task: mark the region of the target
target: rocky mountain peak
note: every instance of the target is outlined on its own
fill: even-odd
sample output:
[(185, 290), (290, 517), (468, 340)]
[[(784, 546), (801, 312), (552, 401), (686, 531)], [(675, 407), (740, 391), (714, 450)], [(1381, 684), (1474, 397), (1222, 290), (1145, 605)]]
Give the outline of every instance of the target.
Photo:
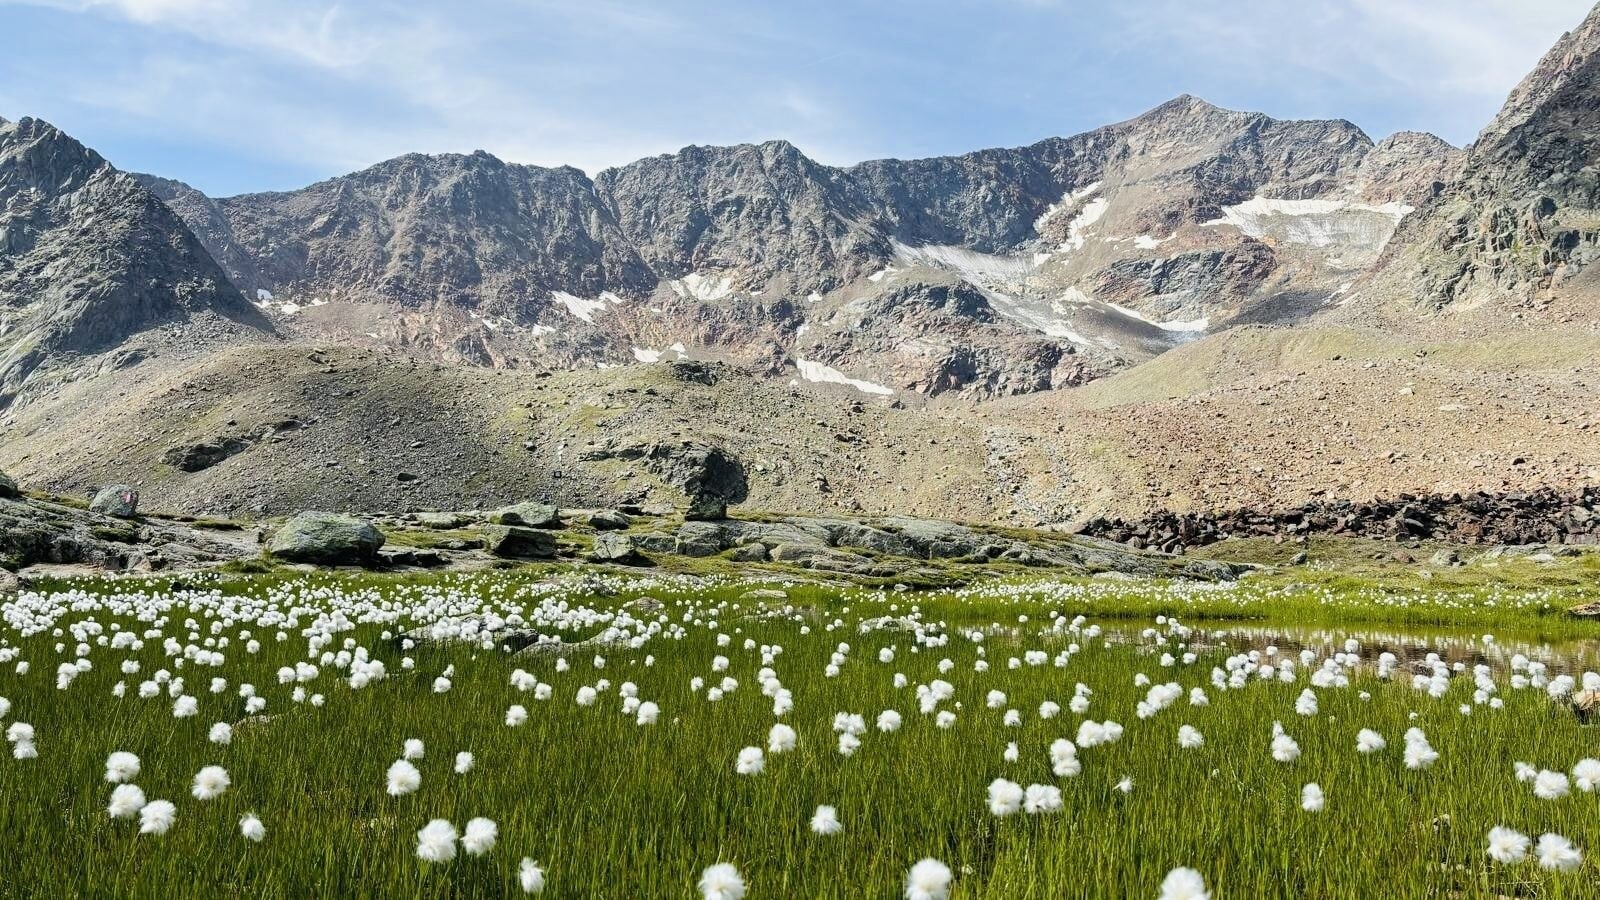
[(214, 337), (270, 334), (271, 326), (240, 295), (181, 219), (144, 186), (47, 122), (28, 118), (0, 126), (0, 257), (0, 407), (10, 404), (34, 374), (57, 363), (122, 347), (131, 338), (163, 325), (187, 332), (186, 344), (198, 348)]
[(1506, 141), (1518, 130), (1536, 122), (1552, 103), (1560, 103), (1564, 97), (1594, 86), (1596, 61), (1600, 54), (1600, 5), (1597, 5), (1577, 28), (1564, 34), (1524, 79), (1514, 88), (1500, 111), (1481, 133), (1476, 146), (1481, 148)]

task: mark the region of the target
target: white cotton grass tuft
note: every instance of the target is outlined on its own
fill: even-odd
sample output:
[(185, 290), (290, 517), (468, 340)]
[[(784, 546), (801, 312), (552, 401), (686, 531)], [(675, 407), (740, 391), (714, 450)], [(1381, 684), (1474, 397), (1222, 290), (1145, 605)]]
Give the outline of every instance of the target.
[(838, 818), (836, 808), (830, 805), (819, 805), (810, 821), (809, 826), (812, 832), (818, 835), (827, 836), (838, 834), (842, 829), (842, 824)]
[(420, 739), (412, 738), (404, 741), (402, 754), (402, 758), (406, 760), (416, 760), (424, 758), (425, 752), (424, 743)]
[(764, 770), (765, 762), (763, 751), (758, 747), (744, 747), (739, 753), (735, 765), (736, 773), (742, 775), (755, 775), (760, 773)]
[(1162, 883), (1158, 900), (1210, 900), (1210, 893), (1206, 890), (1203, 877), (1196, 869), (1185, 867), (1180, 867), (1169, 871)]
[(498, 826), (494, 821), (484, 817), (476, 817), (467, 822), (461, 837), (462, 848), (471, 856), (483, 856), (493, 849), (498, 839)]
[(140, 774), (141, 766), (139, 758), (133, 753), (122, 751), (110, 753), (107, 759), (105, 767), (105, 779), (108, 783), (119, 784), (131, 782)]
[(222, 794), (227, 790), (231, 783), (230, 776), (222, 766), (211, 765), (202, 768), (194, 777), (191, 788), (191, 794), (198, 800), (204, 801), (214, 799)]
[(394, 762), (388, 769), (386, 775), (386, 790), (389, 795), (397, 797), (406, 795), (414, 792), (421, 786), (421, 775), (417, 768), (409, 761), (402, 759)]
[(475, 757), (470, 751), (460, 751), (455, 755), (454, 769), (455, 773), (464, 775), (470, 772), (473, 768), (475, 764)]
[(1201, 732), (1192, 726), (1185, 724), (1178, 729), (1178, 746), (1182, 749), (1195, 749), (1201, 747), (1204, 743), (1204, 738)]
[(1368, 728), (1364, 728), (1357, 732), (1356, 741), (1356, 748), (1359, 753), (1368, 754), (1379, 752), (1386, 748), (1387, 742), (1379, 732)]
[(730, 863), (719, 863), (704, 869), (697, 886), (705, 900), (741, 900), (746, 894), (746, 885), (737, 868)]
[(1025, 790), (1018, 783), (1002, 778), (997, 778), (988, 786), (988, 808), (993, 815), (1002, 817), (1014, 814), (1021, 810), (1026, 796)]
[(905, 900), (948, 900), (953, 875), (949, 867), (941, 861), (931, 858), (925, 858), (911, 866), (907, 875), (904, 894)]
[(1570, 792), (1570, 784), (1567, 777), (1564, 773), (1547, 770), (1542, 770), (1534, 777), (1532, 790), (1535, 797), (1545, 800), (1554, 800), (1566, 797)]
[(1582, 854), (1566, 837), (1553, 833), (1547, 833), (1540, 836), (1535, 849), (1535, 853), (1541, 868), (1553, 871), (1570, 871), (1580, 867), (1582, 860)]
[(1487, 837), (1487, 855), (1495, 861), (1504, 864), (1515, 864), (1526, 860), (1531, 841), (1528, 836), (1517, 831), (1503, 826), (1495, 826), (1489, 830)]
[(545, 873), (540, 864), (530, 858), (524, 857), (520, 862), (518, 870), (518, 878), (521, 889), (527, 894), (541, 894), (545, 888)]
[(229, 723), (223, 722), (219, 722), (212, 725), (208, 732), (208, 741), (214, 744), (221, 745), (227, 745), (231, 743), (232, 737), (232, 727)]
[(778, 723), (773, 725), (769, 732), (768, 741), (768, 752), (774, 755), (785, 753), (794, 750), (797, 744), (797, 732), (790, 726), (783, 723)]
[(1320, 812), (1325, 808), (1325, 794), (1319, 784), (1314, 782), (1304, 785), (1301, 794), (1301, 806), (1304, 811), (1313, 813)]
[(416, 833), (417, 841), (416, 856), (423, 861), (437, 863), (450, 861), (455, 857), (457, 833), (453, 824), (443, 819), (433, 819)]
[(1576, 763), (1571, 772), (1574, 786), (1586, 793), (1593, 793), (1600, 785), (1600, 760), (1592, 758), (1585, 758)]
[(112, 792), (107, 808), (108, 815), (114, 819), (126, 819), (135, 817), (146, 804), (146, 798), (144, 792), (136, 785), (127, 783), (118, 785)]
[(140, 823), (139, 833), (161, 835), (166, 833), (175, 822), (176, 814), (176, 807), (171, 802), (164, 800), (155, 800), (143, 805), (139, 811)]
[(260, 818), (253, 813), (249, 813), (240, 819), (240, 831), (242, 836), (251, 842), (261, 842), (265, 836), (265, 828)]

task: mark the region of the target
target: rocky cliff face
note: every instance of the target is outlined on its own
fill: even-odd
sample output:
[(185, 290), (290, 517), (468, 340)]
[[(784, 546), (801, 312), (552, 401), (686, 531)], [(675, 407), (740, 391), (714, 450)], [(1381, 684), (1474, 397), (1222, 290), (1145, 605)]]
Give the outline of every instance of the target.
[(134, 335), (162, 326), (182, 326), (196, 346), (208, 336), (270, 330), (270, 325), (240, 295), (181, 219), (142, 185), (46, 122), (25, 118), (15, 123), (0, 120), (0, 408), (10, 404), (27, 381), (51, 363), (116, 349)]
[(1600, 175), (1595, 167), (1600, 150), (1600, 110), (1593, 101), (1600, 89), (1600, 11), (1598, 7), (1578, 28), (1564, 36), (1519, 85), (1467, 153), (1459, 174), (1404, 225), (1376, 282), (1427, 311), (1492, 304), (1537, 308), (1551, 302), (1600, 256)]
[[(152, 178), (145, 182), (181, 213), (238, 285), (286, 329), (374, 344), (412, 346), (444, 359), (496, 366), (594, 366), (682, 356), (734, 359), (768, 373), (852, 385), (868, 392), (963, 393), (978, 396), (1062, 387), (1139, 361), (1241, 316), (1251, 321), (1293, 319), (1316, 309), (1383, 247), (1401, 214), (1432, 191), (1453, 163), (1454, 150), (1427, 135), (1400, 135), (1376, 146), (1350, 122), (1279, 122), (1259, 114), (1223, 110), (1186, 95), (1128, 122), (1024, 147), (921, 160), (878, 160), (843, 169), (817, 164), (787, 142), (687, 149), (600, 173), (592, 182), (576, 170), (509, 165), (486, 155), (405, 157), (298, 191), (212, 200), (178, 183)], [(983, 314), (946, 302), (953, 288), (982, 300)]]

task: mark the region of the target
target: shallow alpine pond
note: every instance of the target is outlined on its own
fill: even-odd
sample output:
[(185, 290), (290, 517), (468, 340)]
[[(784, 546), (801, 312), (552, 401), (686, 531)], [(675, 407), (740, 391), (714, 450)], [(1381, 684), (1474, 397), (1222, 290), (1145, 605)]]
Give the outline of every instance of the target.
[(11, 841), (0, 861), (0, 896), (466, 897), (953, 898), (958, 897), (1600, 897), (1600, 729), (1584, 724), (1583, 708), (1600, 695), (1600, 650), (1579, 626), (1545, 639), (1538, 630), (1318, 624), (1098, 615), (1072, 591), (902, 592), (684, 578), (565, 575), (534, 578), (489, 573), (414, 580), (278, 578), (242, 583), (80, 582), (22, 595), (0, 608), (0, 829)]

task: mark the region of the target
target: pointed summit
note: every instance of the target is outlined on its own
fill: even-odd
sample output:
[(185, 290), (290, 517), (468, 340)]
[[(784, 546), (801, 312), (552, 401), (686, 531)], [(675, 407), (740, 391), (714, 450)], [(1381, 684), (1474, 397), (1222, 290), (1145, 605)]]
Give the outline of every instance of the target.
[(7, 405), (35, 371), (58, 359), (95, 354), (115, 348), (130, 337), (161, 325), (190, 325), (205, 319), (216, 333), (264, 333), (271, 328), (234, 288), (181, 219), (134, 178), (115, 169), (96, 153), (43, 120), (26, 118), (0, 126), (0, 307), (12, 326), (0, 333), (0, 407)]
[(1600, 58), (1600, 5), (1597, 5), (1577, 28), (1564, 34), (1533, 70), (1513, 90), (1501, 110), (1480, 135), (1476, 146), (1482, 148), (1508, 138), (1517, 130), (1535, 122), (1554, 106), (1593, 95)]

